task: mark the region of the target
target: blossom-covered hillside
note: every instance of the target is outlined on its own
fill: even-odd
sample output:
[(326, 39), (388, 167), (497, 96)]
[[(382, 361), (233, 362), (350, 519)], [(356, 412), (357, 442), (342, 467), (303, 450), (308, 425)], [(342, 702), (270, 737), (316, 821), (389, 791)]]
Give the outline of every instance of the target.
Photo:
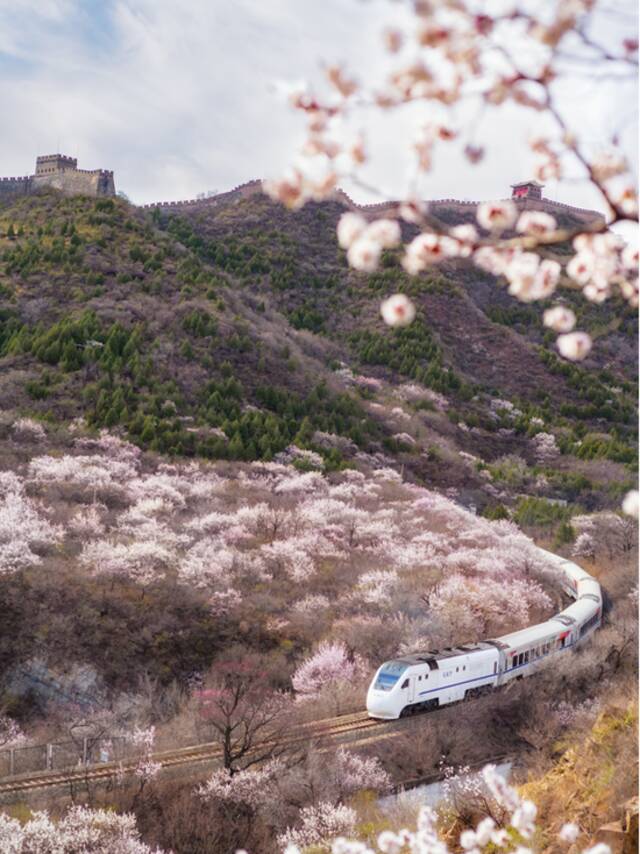
[[(298, 695), (315, 695), (334, 683), (361, 683), (383, 659), (398, 653), (478, 640), (523, 626), (551, 612), (553, 579), (535, 547), (511, 522), (483, 520), (436, 493), (405, 482), (389, 467), (348, 470), (327, 476), (277, 461), (239, 465), (164, 461), (105, 431), (95, 436), (79, 424), (67, 435), (22, 419), (10, 428), (17, 464), (0, 475), (0, 584), (8, 619), (18, 634), (3, 639), (3, 657), (23, 666), (52, 635), (50, 601), (39, 614), (23, 622), (36, 591), (49, 586), (57, 598), (81, 590), (89, 594), (81, 609), (96, 609), (111, 631), (97, 621), (86, 638), (78, 627), (91, 619), (80, 613), (59, 624), (48, 653), (52, 666), (91, 662), (105, 687), (133, 687), (138, 666), (183, 683), (204, 671), (216, 653), (243, 637), (242, 620), (251, 619), (251, 646), (264, 654), (276, 646), (286, 652), (286, 666)], [(186, 636), (209, 623), (213, 642), (205, 652), (201, 638), (186, 659), (156, 640), (161, 627), (150, 623), (147, 650), (132, 657), (124, 674), (112, 669), (129, 640), (118, 628), (121, 599), (138, 604), (142, 627), (166, 592), (189, 603), (179, 633)], [(301, 458), (309, 464), (316, 462), (309, 452)], [(14, 596), (19, 588), (26, 590), (21, 600)]]

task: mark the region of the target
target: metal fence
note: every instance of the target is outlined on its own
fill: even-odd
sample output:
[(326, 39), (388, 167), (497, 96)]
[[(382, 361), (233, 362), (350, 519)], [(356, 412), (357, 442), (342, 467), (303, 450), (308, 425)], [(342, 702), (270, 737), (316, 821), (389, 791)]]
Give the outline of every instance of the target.
[(142, 752), (140, 748), (121, 736), (106, 738), (83, 738), (82, 740), (57, 742), (0, 750), (0, 778), (52, 770), (67, 770), (71, 768), (110, 762), (133, 760), (140, 756)]

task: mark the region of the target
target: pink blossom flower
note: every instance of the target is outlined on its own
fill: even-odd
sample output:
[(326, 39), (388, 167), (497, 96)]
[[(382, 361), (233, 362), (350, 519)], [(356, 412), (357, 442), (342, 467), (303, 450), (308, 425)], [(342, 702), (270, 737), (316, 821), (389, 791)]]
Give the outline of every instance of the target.
[(112, 810), (92, 809), (82, 806), (73, 806), (56, 822), (52, 821), (47, 812), (33, 812), (28, 821), (22, 823), (0, 813), (0, 837), (7, 846), (4, 850), (12, 852), (66, 852), (91, 852), (97, 854), (161, 854), (160, 849), (152, 849), (141, 841), (134, 815), (118, 814)]
[(507, 266), (509, 261), (514, 254), (512, 250), (504, 251), (492, 246), (484, 246), (477, 249), (473, 254), (474, 264), (496, 276), (503, 274)]
[(408, 245), (402, 262), (406, 271), (413, 275), (425, 269), (429, 265), (438, 263), (449, 257), (453, 257), (458, 253), (459, 243), (454, 239), (429, 232), (425, 232), (414, 238)]
[(553, 216), (541, 211), (524, 211), (520, 216), (516, 225), (516, 230), (522, 233), (530, 234), (539, 237), (543, 237), (553, 233), (557, 227), (557, 223)]
[(345, 647), (342, 643), (335, 643), (323, 642), (318, 647), (316, 652), (299, 666), (292, 676), (292, 685), (297, 694), (303, 697), (312, 697), (318, 694), (322, 689), (331, 684), (344, 682), (351, 683), (364, 672), (365, 668), (364, 662), (357, 656), (350, 658)]
[(450, 236), (456, 240), (458, 244), (457, 254), (462, 257), (468, 257), (472, 254), (473, 248), (478, 239), (478, 233), (475, 227), (471, 224), (463, 224), (452, 227), (449, 232)]
[(365, 219), (358, 214), (351, 212), (343, 213), (338, 223), (337, 230), (338, 243), (344, 249), (349, 249), (352, 244), (362, 235), (367, 227), (367, 223)]
[(632, 185), (628, 185), (619, 192), (615, 198), (615, 202), (621, 209), (626, 216), (631, 217), (636, 217), (638, 213), (638, 198), (636, 188)]
[(558, 834), (558, 838), (562, 841), (570, 844), (576, 841), (580, 833), (579, 827), (574, 823), (566, 823), (561, 828)]
[(401, 203), (399, 210), (400, 217), (407, 222), (415, 224), (419, 224), (423, 221), (426, 210), (426, 204), (417, 198), (409, 198)]
[(628, 171), (628, 164), (625, 157), (619, 152), (615, 151), (605, 151), (598, 154), (592, 161), (591, 166), (596, 180), (603, 182), (607, 181), (614, 177), (621, 175)]
[(384, 321), (387, 325), (394, 327), (406, 326), (411, 324), (415, 317), (416, 310), (414, 305), (406, 295), (402, 294), (395, 294), (382, 302), (380, 310)]
[(383, 219), (374, 220), (367, 228), (365, 233), (368, 238), (378, 243), (384, 249), (392, 248), (398, 245), (401, 239), (401, 232), (399, 224), (396, 220), (387, 219)]
[(509, 292), (521, 300), (527, 302), (548, 297), (554, 292), (561, 272), (561, 267), (557, 262), (547, 259), (541, 261), (537, 254), (530, 252), (516, 252), (506, 266), (504, 272), (509, 282)]
[(569, 262), (566, 269), (568, 275), (577, 282), (583, 285), (589, 283), (595, 268), (595, 256), (589, 251), (583, 251), (576, 254)]
[(278, 843), (281, 847), (296, 850), (304, 849), (319, 845), (343, 834), (353, 832), (357, 819), (357, 813), (353, 809), (342, 804), (334, 805), (330, 802), (320, 802), (319, 804), (301, 808), (299, 827), (287, 829), (284, 834), (278, 837)]
[(280, 761), (276, 759), (266, 763), (256, 768), (249, 768), (233, 774), (227, 769), (216, 770), (203, 785), (198, 788), (197, 793), (203, 801), (218, 801), (223, 803), (244, 805), (255, 809), (269, 803), (277, 795), (275, 784), (278, 778), (282, 776), (284, 769)]
[(639, 265), (639, 249), (637, 245), (631, 245), (629, 244), (622, 249), (621, 256), (621, 261), (624, 268), (628, 270), (637, 270)]
[(263, 181), (262, 187), (265, 194), (273, 200), (281, 203), (293, 210), (298, 209), (304, 205), (307, 199), (304, 189), (302, 175), (299, 170), (291, 169), (287, 173), (283, 178)]
[(557, 332), (564, 333), (570, 332), (574, 328), (576, 320), (574, 312), (570, 309), (559, 305), (546, 310), (543, 315), (543, 319), (544, 325), (552, 329)]
[(382, 249), (381, 245), (377, 241), (370, 238), (366, 233), (352, 242), (347, 252), (347, 259), (350, 266), (359, 271), (363, 272), (372, 273), (377, 269)]
[(592, 341), (589, 335), (584, 332), (572, 332), (560, 336), (557, 340), (557, 346), (560, 353), (563, 357), (575, 361), (583, 360), (590, 352), (592, 345)]
[(478, 223), (484, 228), (491, 231), (501, 231), (512, 227), (516, 221), (517, 213), (517, 209), (514, 203), (509, 201), (502, 202), (488, 202), (479, 205), (476, 215)]
[(384, 29), (382, 34), (384, 46), (389, 53), (397, 53), (402, 47), (404, 41), (404, 37), (402, 33), (398, 28), (388, 27)]

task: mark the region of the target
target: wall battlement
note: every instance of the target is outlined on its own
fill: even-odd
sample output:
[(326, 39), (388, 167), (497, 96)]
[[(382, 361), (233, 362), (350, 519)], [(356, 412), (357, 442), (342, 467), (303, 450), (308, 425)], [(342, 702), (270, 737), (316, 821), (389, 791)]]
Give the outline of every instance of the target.
[(16, 178), (0, 178), (0, 199), (32, 194), (44, 188), (51, 187), (67, 195), (115, 196), (114, 172), (110, 170), (99, 169), (91, 170), (77, 169), (77, 158), (59, 154), (37, 156), (35, 174)]
[[(144, 209), (157, 208), (176, 212), (183, 208), (192, 209), (214, 207), (226, 201), (235, 201), (256, 194), (262, 193), (262, 180), (253, 180), (239, 185), (231, 190), (205, 198), (151, 203), (139, 206)], [(601, 212), (577, 207), (545, 198), (540, 195), (512, 196), (509, 200), (514, 202), (519, 209), (528, 209), (543, 210), (552, 214), (564, 211), (585, 222), (604, 220), (604, 216)], [(344, 190), (336, 189), (332, 200), (340, 202), (350, 209), (368, 216), (397, 215), (399, 202), (393, 201), (365, 204), (359, 204), (352, 200)], [(444, 198), (424, 201), (431, 208), (445, 207), (456, 209), (462, 212), (469, 212), (484, 202)]]

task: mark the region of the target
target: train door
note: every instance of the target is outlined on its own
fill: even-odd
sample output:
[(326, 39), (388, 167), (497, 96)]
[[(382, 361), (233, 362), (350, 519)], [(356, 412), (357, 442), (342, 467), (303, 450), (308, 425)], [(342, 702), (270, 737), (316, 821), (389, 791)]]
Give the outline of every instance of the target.
[(413, 702), (415, 695), (415, 677), (408, 677), (402, 682), (401, 688), (405, 694), (404, 693), (406, 703), (410, 703)]

